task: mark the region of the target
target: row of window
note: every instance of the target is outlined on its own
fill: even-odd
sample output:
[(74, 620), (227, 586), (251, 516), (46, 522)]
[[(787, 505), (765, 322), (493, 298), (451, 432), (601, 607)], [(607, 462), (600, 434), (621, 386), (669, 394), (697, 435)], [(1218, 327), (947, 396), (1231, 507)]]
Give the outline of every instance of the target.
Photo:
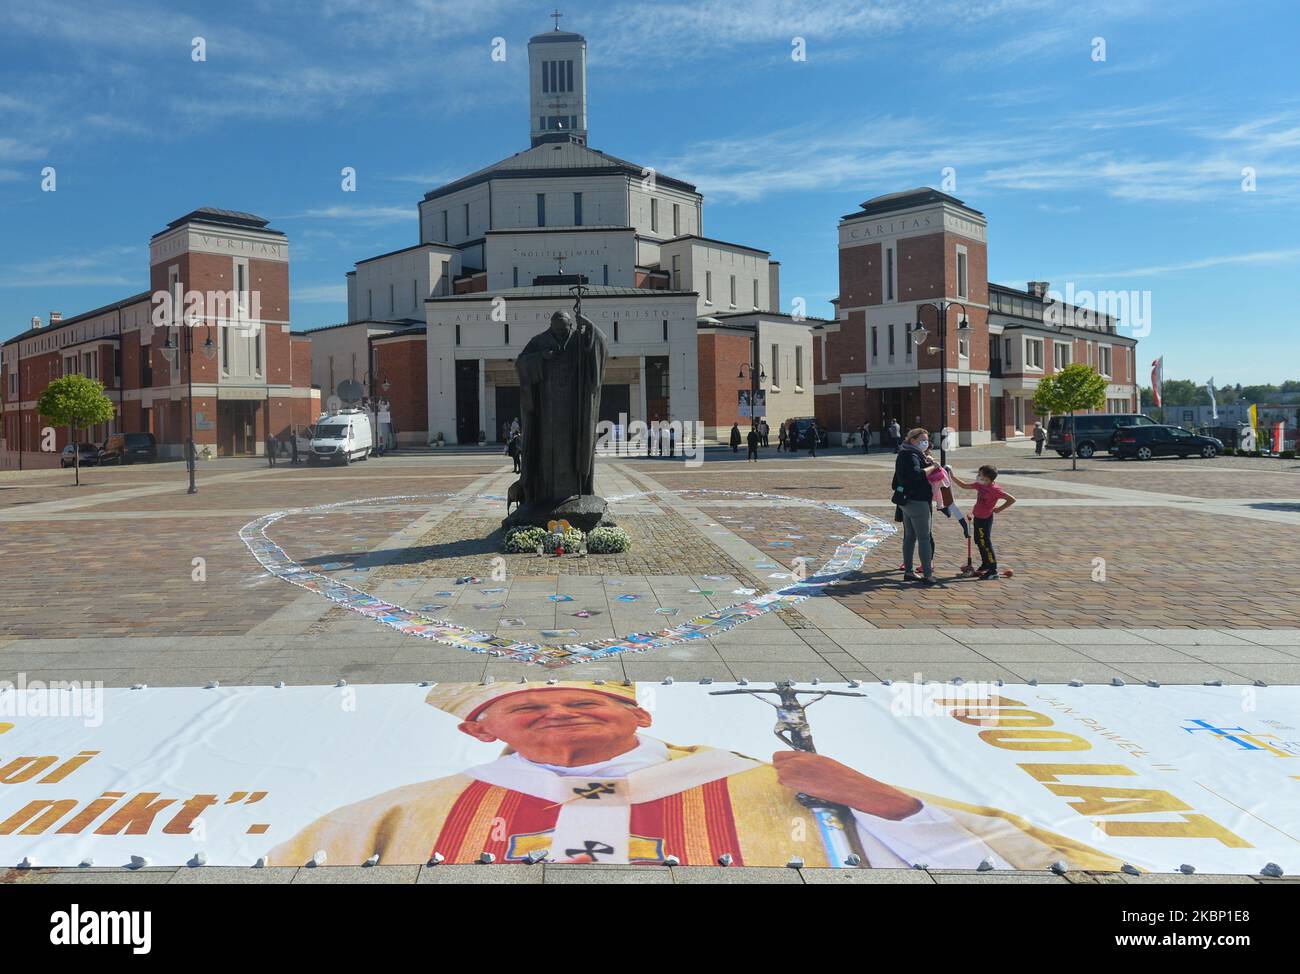
[(573, 60), (559, 61), (540, 61), (543, 93), (574, 92), (573, 67)]
[[(620, 339), (620, 322), (616, 320), (612, 323), (611, 340), (617, 343)], [(506, 345), (510, 345), (510, 333), (509, 322), (503, 322), (502, 343)], [(662, 330), (662, 341), (666, 342), (669, 340), (667, 319), (663, 319), (661, 324)], [(462, 344), (461, 327), (458, 323), (455, 327), (455, 345), (459, 346)]]
[[(897, 282), (898, 271), (895, 248), (887, 245), (884, 250), (884, 258), (882, 266), (884, 302), (892, 302), (898, 299)], [(957, 296), (961, 298), (969, 298), (968, 249), (961, 245), (956, 245), (955, 257)]]
[[(770, 383), (772, 388), (779, 390), (781, 382), (781, 373), (780, 366), (781, 360), (779, 344), (773, 343), (770, 347)], [(797, 390), (801, 390), (803, 386), (803, 347), (796, 345), (794, 349), (794, 368), (795, 372), (794, 381)]]
[[(1114, 354), (1116, 350), (1110, 345), (1097, 345), (1094, 363), (1093, 343), (1085, 343), (1086, 364), (1095, 367), (1099, 374), (1108, 377), (1113, 375)], [(1025, 337), (1024, 342), (1025, 370), (1043, 370), (1045, 346), (1045, 339)], [(1053, 341), (1053, 370), (1058, 371), (1071, 364), (1071, 343)], [(1012, 362), (1013, 338), (1004, 338), (1005, 360), (1008, 365)], [(1124, 348), (1117, 349), (1122, 362), (1124, 354)]]
[[(713, 304), (713, 274), (712, 270), (705, 270), (705, 290), (704, 299), (706, 304)], [(738, 299), (737, 276), (733, 274), (729, 276), (729, 304), (731, 308), (736, 308)], [(672, 259), (672, 288), (680, 291), (680, 274), (679, 257), (675, 254)], [(754, 310), (759, 310), (759, 283), (758, 279), (752, 279), (752, 306)]]

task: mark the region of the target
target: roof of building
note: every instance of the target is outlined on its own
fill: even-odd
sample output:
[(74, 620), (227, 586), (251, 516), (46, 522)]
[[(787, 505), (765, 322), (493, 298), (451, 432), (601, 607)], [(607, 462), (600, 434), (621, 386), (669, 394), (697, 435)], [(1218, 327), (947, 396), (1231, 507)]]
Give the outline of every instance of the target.
[(145, 291), (123, 299), (60, 321), (54, 324), (48, 324), (40, 328), (30, 328), (6, 340), (2, 344), (6, 346), (27, 338), (43, 336), (100, 315), (139, 303), (149, 301), (152, 295), (152, 291)]
[(428, 247), (438, 248), (444, 250), (458, 250), (459, 248), (455, 245), (430, 242), (422, 242), (413, 245), (359, 260), (355, 262), (356, 266)]
[(152, 236), (155, 238), (188, 223), (198, 223), (235, 229), (253, 230), (281, 236), (286, 235), (281, 231), (269, 228), (267, 219), (250, 213), (211, 207), (201, 207), (170, 222), (166, 228)]
[(982, 212), (974, 209), (955, 197), (929, 187), (919, 187), (908, 190), (880, 195), (863, 202), (859, 211), (844, 215), (841, 219), (851, 219), (866, 216), (895, 212), (933, 203), (947, 203), (964, 209), (979, 216), (984, 216)]
[[(570, 141), (558, 142), (541, 143), (429, 192), (425, 194), (424, 200), (435, 199), (495, 178), (519, 178), (545, 176), (596, 175), (626, 175), (644, 179), (647, 170), (641, 166), (577, 142)], [(695, 193), (695, 185), (656, 172), (655, 177), (656, 183)]]
[(761, 310), (753, 310), (751, 311), (744, 311), (715, 313), (708, 316), (719, 319), (736, 319), (750, 317), (761, 317), (786, 319), (796, 323), (808, 322), (813, 323), (829, 323), (834, 319), (827, 319), (806, 315), (797, 318), (791, 314)]
[(405, 329), (415, 325), (421, 325), (425, 324), (421, 319), (411, 318), (401, 319), (366, 319), (338, 323), (300, 330), (291, 331), (291, 336), (309, 336), (315, 333), (359, 325), (389, 327), (395, 330)]
[[(495, 289), (489, 291), (431, 297), (426, 299), (426, 303), (437, 303), (461, 301), (488, 301), (495, 297), (521, 299), (538, 299), (557, 298), (571, 301), (573, 297), (566, 285), (542, 285), (513, 288)], [(615, 297), (646, 298), (690, 296), (698, 298), (698, 292), (692, 291), (657, 289), (602, 285), (589, 285), (583, 295), (584, 299)]]
[(684, 234), (662, 241), (661, 245), (688, 240), (697, 240), (760, 254), (766, 257), (770, 255), (770, 251), (765, 250), (718, 239), (706, 237), (694, 234)]
[(585, 42), (585, 37), (579, 33), (561, 30), (557, 28), (534, 36), (529, 40), (528, 44), (539, 43), (558, 43)]

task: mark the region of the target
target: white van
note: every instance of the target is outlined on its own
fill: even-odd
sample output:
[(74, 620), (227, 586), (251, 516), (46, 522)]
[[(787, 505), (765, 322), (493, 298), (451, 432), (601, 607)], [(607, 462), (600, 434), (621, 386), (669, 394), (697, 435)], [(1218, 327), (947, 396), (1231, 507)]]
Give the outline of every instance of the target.
[(308, 463), (328, 461), (346, 465), (355, 460), (365, 460), (373, 448), (373, 438), (370, 420), (366, 412), (358, 409), (345, 409), (336, 413), (323, 415), (315, 425), (315, 432), (310, 444)]

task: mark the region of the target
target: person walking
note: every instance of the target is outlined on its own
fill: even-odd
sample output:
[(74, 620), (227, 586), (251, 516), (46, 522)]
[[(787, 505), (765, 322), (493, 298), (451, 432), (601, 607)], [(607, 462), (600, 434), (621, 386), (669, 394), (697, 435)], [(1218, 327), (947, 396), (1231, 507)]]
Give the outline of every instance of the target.
[(897, 418), (893, 418), (889, 426), (889, 435), (894, 454), (898, 454), (900, 450), (901, 428)]
[(758, 458), (758, 447), (760, 439), (759, 433), (755, 428), (751, 428), (747, 436), (747, 444), (748, 448), (747, 461), (757, 462)]
[(295, 427), (291, 429), (290, 451), (291, 455), (291, 465), (299, 465), (299, 456), (298, 435)]
[(759, 424), (760, 442), (760, 446), (764, 448), (769, 448), (769, 439), (770, 427), (765, 419), (760, 419)]
[(733, 423), (730, 435), (730, 444), (734, 453), (738, 453), (738, 448), (742, 439), (741, 434), (739, 430), (738, 423)]
[(266, 452), (268, 460), (268, 466), (273, 467), (276, 465), (276, 455), (278, 448), (278, 441), (273, 433), (268, 433), (266, 441)]
[(1043, 451), (1046, 435), (1043, 425), (1041, 421), (1036, 421), (1033, 432), (1033, 438), (1035, 446), (1035, 452), (1037, 456), (1041, 456)]
[(517, 474), (521, 472), (520, 458), (521, 436), (518, 431), (514, 431), (510, 435), (507, 445), (507, 453), (512, 458), (513, 472)]
[(815, 419), (811, 421), (808, 433), (810, 444), (810, 457), (815, 458), (818, 444), (819, 432)]
[(784, 422), (779, 425), (778, 442), (778, 452), (785, 452), (787, 445), (787, 428)]
[[(932, 585), (936, 584), (933, 574), (932, 517), (932, 488), (927, 476), (936, 467), (928, 457), (929, 432), (921, 427), (909, 431), (905, 442), (899, 445), (892, 485), (895, 503), (901, 509), (904, 527), (903, 542), (904, 581)], [(914, 559), (918, 546), (920, 552), (921, 576), (914, 572)]]
[(872, 434), (871, 426), (868, 420), (863, 422), (861, 429), (863, 454), (869, 454), (870, 439)]

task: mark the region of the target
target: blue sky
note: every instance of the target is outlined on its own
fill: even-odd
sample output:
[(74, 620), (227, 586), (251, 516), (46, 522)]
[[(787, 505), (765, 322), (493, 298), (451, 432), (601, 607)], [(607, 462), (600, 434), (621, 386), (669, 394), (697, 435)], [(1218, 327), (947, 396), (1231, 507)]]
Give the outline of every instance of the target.
[[(956, 1), (614, 3), (562, 3), (563, 25), (588, 37), (590, 144), (698, 185), (706, 197), (705, 234), (771, 250), (783, 266), (783, 300), (804, 296), (810, 315), (828, 315), (837, 288), (836, 222), (869, 196), (942, 181), (945, 166), (956, 170), (955, 194), (989, 216), (990, 279), (1020, 286), (1040, 278), (1059, 288), (1142, 291), (1151, 313), (1139, 361), (1165, 355), (1167, 377), (1249, 383), (1300, 377), (1294, 285), (1300, 269), (1300, 97), (1294, 51), (1300, 8), (1296, 3)], [(551, 26), (550, 5), (509, 0), (323, 0), (43, 2), (0, 0), (0, 338), (53, 309), (70, 316), (146, 288), (148, 237), (174, 218), (202, 204), (257, 212), (290, 235), (293, 324), (301, 329), (345, 319), (344, 275), (358, 259), (418, 242), (416, 204), (425, 191), (528, 146), (526, 40)], [(357, 169), (357, 192), (341, 192), (339, 170)], [(40, 191), (44, 166), (57, 169), (57, 191)], [(508, 41), (505, 63), (489, 57), (496, 36)], [(207, 61), (190, 59), (195, 36), (206, 39)], [(791, 60), (793, 37), (806, 40), (807, 61)], [(1244, 167), (1255, 170), (1255, 191), (1242, 191)], [(1094, 60), (1095, 38), (1105, 39), (1105, 61)]]

